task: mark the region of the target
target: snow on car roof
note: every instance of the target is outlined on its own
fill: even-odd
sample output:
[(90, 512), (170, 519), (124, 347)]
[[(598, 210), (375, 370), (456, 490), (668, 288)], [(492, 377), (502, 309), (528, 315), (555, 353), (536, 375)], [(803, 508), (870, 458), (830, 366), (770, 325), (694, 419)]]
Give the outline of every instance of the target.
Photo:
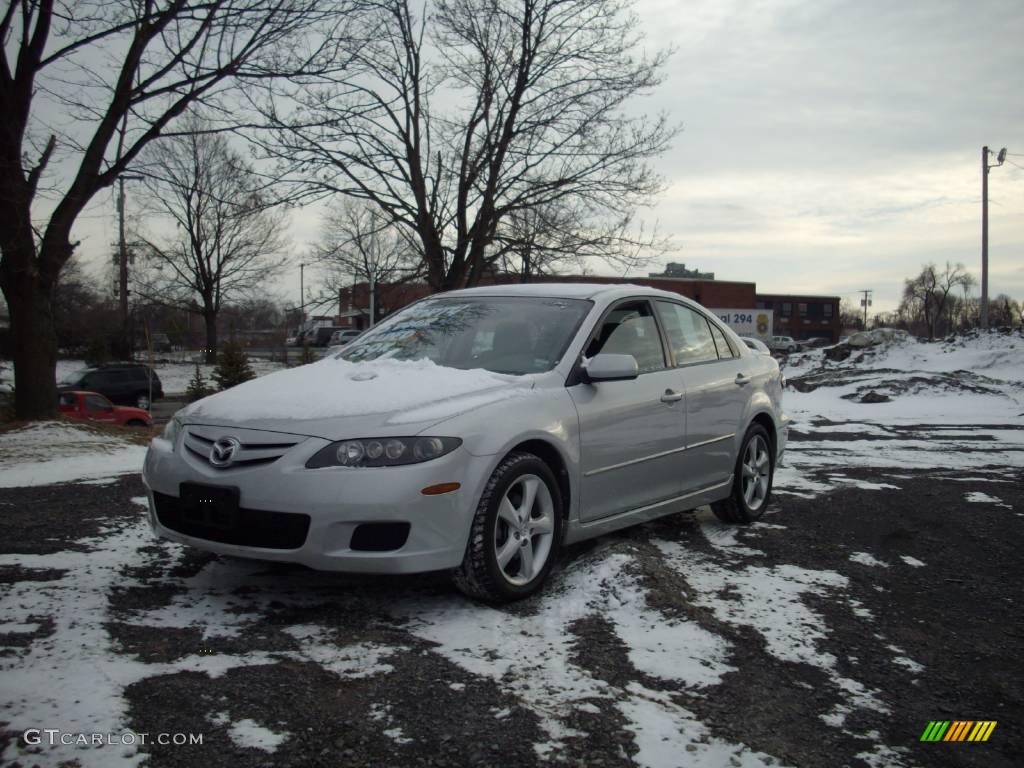
[(650, 287), (633, 284), (627, 282), (610, 284), (598, 283), (546, 283), (512, 284), (482, 286), (457, 290), (435, 295), (435, 296), (526, 296), (534, 297), (590, 299), (602, 294), (618, 294), (627, 295), (638, 294), (663, 296), (679, 299), (679, 294)]

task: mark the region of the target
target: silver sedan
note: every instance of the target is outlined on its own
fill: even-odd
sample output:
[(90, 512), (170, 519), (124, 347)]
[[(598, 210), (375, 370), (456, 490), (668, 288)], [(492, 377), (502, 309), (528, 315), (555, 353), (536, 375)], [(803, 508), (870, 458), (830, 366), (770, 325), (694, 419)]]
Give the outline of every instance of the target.
[(773, 473), (786, 445), (788, 418), (783, 415), (779, 366), (772, 358), (753, 352), (711, 313), (677, 294), (629, 285), (536, 284), (468, 289), (428, 297), (396, 313), (344, 349), (316, 363), (265, 376), (197, 402), (180, 412), (149, 448), (142, 475), (148, 491), (150, 524), (157, 535), (210, 551), (249, 558), (302, 563), (315, 569), (375, 573), (452, 572), (457, 586), (473, 597), (495, 602), (523, 598), (540, 588), (562, 546), (671, 513), (708, 504), (722, 520), (746, 524), (761, 517), (770, 498)]

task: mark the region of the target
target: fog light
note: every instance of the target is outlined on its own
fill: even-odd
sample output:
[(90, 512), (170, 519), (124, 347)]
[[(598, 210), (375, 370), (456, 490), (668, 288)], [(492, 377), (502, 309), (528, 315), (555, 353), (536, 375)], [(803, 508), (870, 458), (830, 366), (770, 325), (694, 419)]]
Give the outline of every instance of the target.
[(422, 495), (440, 495), (456, 491), (461, 488), (461, 484), (457, 482), (451, 482), (447, 483), (443, 483), (430, 486), (421, 490)]

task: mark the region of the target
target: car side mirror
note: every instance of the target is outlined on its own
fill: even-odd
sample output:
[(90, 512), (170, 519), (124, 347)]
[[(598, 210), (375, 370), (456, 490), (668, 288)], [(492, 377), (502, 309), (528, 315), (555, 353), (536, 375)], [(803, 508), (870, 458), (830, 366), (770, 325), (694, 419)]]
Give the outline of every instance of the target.
[(638, 378), (638, 365), (636, 360), (632, 355), (607, 353), (595, 355), (586, 362), (584, 369), (588, 381), (592, 382), (630, 380)]

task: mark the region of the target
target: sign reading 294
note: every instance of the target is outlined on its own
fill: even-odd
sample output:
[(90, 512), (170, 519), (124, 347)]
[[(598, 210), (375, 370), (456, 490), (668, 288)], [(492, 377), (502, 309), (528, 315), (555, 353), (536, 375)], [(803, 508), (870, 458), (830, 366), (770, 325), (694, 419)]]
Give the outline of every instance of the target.
[(727, 324), (749, 324), (753, 323), (753, 315), (750, 313), (728, 313), (720, 315), (720, 319)]

